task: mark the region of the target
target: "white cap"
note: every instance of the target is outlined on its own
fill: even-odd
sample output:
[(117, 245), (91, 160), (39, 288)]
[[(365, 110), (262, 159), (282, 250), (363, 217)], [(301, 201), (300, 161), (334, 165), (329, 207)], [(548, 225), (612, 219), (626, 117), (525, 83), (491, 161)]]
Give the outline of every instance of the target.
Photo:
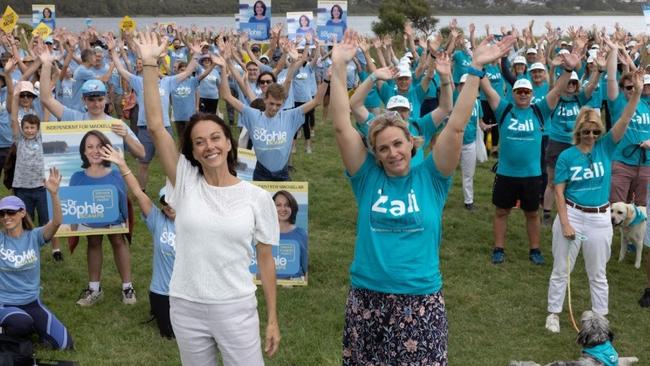
[(399, 70), (398, 78), (403, 77), (407, 77), (411, 78), (412, 76), (412, 74), (408, 65), (400, 65)]
[(404, 57), (408, 57), (409, 58), (413, 57), (413, 54), (409, 51), (407, 51), (404, 55)]
[(400, 67), (401, 69), (402, 65), (406, 65), (404, 66), (407, 67), (411, 64), (411, 59), (407, 56), (403, 56), (399, 61)]
[(561, 49), (558, 53), (558, 55), (565, 54), (570, 54), (570, 52), (569, 51), (565, 49)]
[(527, 89), (532, 90), (532, 85), (528, 79), (522, 78), (523, 79), (518, 79), (513, 86), (512, 90), (514, 91), (514, 90), (518, 89), (523, 88)]
[(599, 50), (600, 48), (598, 44), (593, 44), (591, 47), (591, 49)]
[(529, 69), (530, 71), (537, 70), (542, 70), (546, 71), (546, 67), (541, 63), (540, 62), (536, 62), (531, 65)]
[(567, 45), (569, 44), (565, 41), (563, 39), (560, 43), (560, 45)]
[(516, 56), (513, 60), (513, 65), (516, 64), (527, 64), (527, 62), (524, 56)]
[(405, 108), (411, 110), (411, 104), (407, 98), (403, 96), (399, 95), (395, 95), (389, 99), (386, 105), (386, 109), (390, 110), (394, 108), (400, 108), (398, 107)]
[(528, 54), (537, 54), (537, 49), (535, 48), (528, 48), (526, 52)]
[(592, 63), (596, 61), (594, 60), (596, 60), (594, 56), (589, 56), (587, 59), (587, 63)]
[(578, 75), (574, 70), (571, 74), (570, 79), (570, 81), (579, 81)]
[(644, 76), (644, 81), (643, 85), (650, 84), (650, 75), (646, 74)]
[(629, 41), (626, 45), (626, 47), (633, 47), (637, 45), (637, 42), (634, 40)]
[(466, 48), (471, 49), (472, 49), (472, 47), (471, 43), (468, 39), (464, 39), (464, 44)]
[(468, 76), (468, 74), (466, 73), (464, 74), (460, 77), (459, 83), (461, 83), (459, 84), (465, 83)]
[(588, 50), (588, 53), (589, 57), (596, 58), (598, 54), (598, 50), (596, 49), (592, 49)]

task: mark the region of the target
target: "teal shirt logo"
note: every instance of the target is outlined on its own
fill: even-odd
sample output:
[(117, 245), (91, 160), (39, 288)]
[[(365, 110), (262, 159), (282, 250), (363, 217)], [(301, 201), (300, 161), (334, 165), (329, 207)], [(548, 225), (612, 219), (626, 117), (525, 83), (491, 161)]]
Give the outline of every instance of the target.
[(580, 181), (590, 179), (603, 177), (605, 175), (605, 171), (604, 166), (602, 162), (593, 162), (590, 166), (586, 167), (578, 166), (573, 166), (569, 168), (572, 173), (570, 180), (573, 181)]

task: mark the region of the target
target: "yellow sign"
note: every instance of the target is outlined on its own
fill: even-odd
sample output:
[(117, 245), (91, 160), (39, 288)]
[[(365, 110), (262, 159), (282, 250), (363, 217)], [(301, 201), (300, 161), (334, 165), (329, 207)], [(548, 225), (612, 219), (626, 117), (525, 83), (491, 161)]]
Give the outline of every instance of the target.
[(34, 36), (38, 36), (42, 39), (46, 38), (52, 33), (52, 29), (50, 27), (43, 23), (39, 23), (39, 25), (32, 31), (32, 35)]
[(18, 21), (19, 17), (17, 13), (8, 5), (2, 17), (2, 21), (0, 27), (5, 33), (11, 33), (15, 27)]
[(129, 17), (130, 16), (125, 16), (120, 22), (120, 28), (123, 32), (128, 33), (135, 31), (136, 27), (136, 21)]

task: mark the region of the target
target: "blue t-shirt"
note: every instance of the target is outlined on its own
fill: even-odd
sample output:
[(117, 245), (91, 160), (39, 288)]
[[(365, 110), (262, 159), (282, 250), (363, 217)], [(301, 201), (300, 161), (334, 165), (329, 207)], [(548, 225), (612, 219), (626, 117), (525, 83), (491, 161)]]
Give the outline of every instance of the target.
[[(215, 67), (206, 77), (202, 79), (199, 83), (198, 89), (200, 98), (211, 99), (219, 99), (219, 89), (218, 91), (220, 80), (220, 71)], [(202, 67), (199, 67), (198, 75), (201, 75), (206, 70)]]
[(549, 138), (554, 141), (569, 144), (573, 143), (572, 142), (574, 126), (581, 107), (589, 101), (582, 90), (577, 95), (567, 96), (561, 96), (555, 108), (551, 114), (548, 125), (549, 129)]
[[(650, 139), (650, 102), (642, 97), (638, 104), (636, 110), (629, 123), (628, 127), (613, 156), (612, 160), (624, 163), (633, 166), (650, 166), (650, 154), (644, 149), (639, 146), (640, 143)], [(616, 124), (628, 102), (621, 91), (615, 101), (608, 101), (609, 109), (612, 116), (612, 125)]]
[[(293, 93), (294, 85), (293, 80), (289, 88), (286, 92), (287, 98), (286, 98), (282, 107), (283, 110), (287, 109), (291, 109), (295, 107), (294, 98), (294, 91)], [(286, 80), (288, 76), (288, 70), (289, 69), (285, 68), (279, 72), (277, 76), (277, 84), (283, 85)], [(291, 79), (294, 80), (296, 79)]]
[(612, 139), (611, 133), (607, 133), (595, 143), (591, 153), (584, 153), (575, 146), (567, 149), (560, 154), (556, 162), (554, 184), (566, 183), (565, 192), (565, 198), (573, 202), (583, 206), (597, 207), (606, 204), (609, 199), (611, 179), (611, 157), (616, 145)]
[(462, 75), (467, 73), (468, 68), (471, 64), (473, 58), (468, 54), (466, 50), (455, 50), (452, 56), (453, 67), (452, 68), (452, 76), (454, 84), (458, 84)]
[[(492, 64), (488, 64), (484, 66), (485, 73), (486, 71), (485, 77), (489, 80), (492, 87), (500, 96), (505, 96), (505, 81), (502, 74), (499, 66)], [(481, 102), (482, 101), (488, 100), (481, 87), (479, 93)]]
[(118, 195), (119, 214), (117, 219), (113, 222), (92, 224), (94, 223), (87, 223), (83, 225), (93, 228), (102, 228), (111, 225), (119, 225), (127, 222), (128, 215), (126, 187), (123, 179), (118, 170), (111, 169), (109, 173), (102, 177), (91, 177), (86, 174), (85, 170), (74, 172), (70, 179), (69, 186), (96, 185), (113, 185), (117, 191)]
[(294, 229), (286, 233), (280, 233), (280, 245), (291, 245), (300, 249), (300, 266), (298, 272), (292, 274), (278, 275), (278, 278), (291, 278), (303, 276), (308, 273), (308, 236), (304, 229), (296, 226)]
[(89, 68), (83, 65), (79, 65), (74, 71), (73, 76), (74, 81), (72, 93), (72, 100), (74, 104), (72, 108), (80, 111), (84, 110), (85, 106), (83, 102), (81, 90), (81, 86), (88, 80), (96, 79), (95, 73), (92, 68)]
[(403, 94), (398, 92), (397, 87), (394, 81), (390, 80), (391, 81), (385, 81), (379, 91), (379, 95), (385, 106), (391, 97), (399, 94), (407, 98), (411, 104), (411, 116), (420, 116), (420, 112), (421, 106), (426, 94), (426, 91), (423, 91), (421, 85), (413, 81), (407, 93)]
[(0, 148), (6, 148), (11, 146), (13, 142), (13, 132), (11, 127), (10, 116), (7, 110), (7, 90), (5, 86), (0, 89)]
[(56, 100), (60, 102), (64, 106), (70, 108), (75, 109), (75, 102), (73, 92), (75, 81), (72, 79), (63, 79), (65, 80), (60, 80), (56, 82), (56, 91), (55, 96)]
[(350, 271), (352, 287), (385, 293), (419, 295), (438, 293), (442, 287), (442, 277), (439, 266), (439, 252), (442, 230), (442, 211), (447, 198), (452, 177), (445, 177), (436, 168), (432, 158), (428, 158), (421, 164), (411, 169), (408, 175), (401, 177), (390, 177), (379, 167), (372, 154), (368, 154), (364, 163), (354, 176), (349, 177), (358, 206), (357, 235), (353, 260)]
[[(377, 88), (373, 86), (367, 96), (364, 102), (364, 106), (368, 109), (379, 108), (382, 103), (378, 93)], [(362, 70), (359, 74), (360, 82), (365, 81), (369, 76), (368, 71)]]
[(240, 122), (249, 132), (258, 162), (271, 172), (276, 172), (281, 170), (288, 164), (289, 156), (293, 141), (293, 137), (304, 122), (304, 115), (301, 107), (285, 110), (281, 110), (272, 118), (267, 117), (262, 111), (252, 108), (248, 106), (244, 106), (240, 116)]
[(266, 32), (253, 32), (249, 34), (251, 40), (262, 41), (270, 39), (270, 30), (271, 26), (270, 23), (271, 21), (268, 15), (261, 19), (258, 19), (254, 16), (250, 17), (248, 22), (250, 23), (265, 24)]
[(149, 215), (145, 219), (145, 223), (153, 238), (153, 263), (152, 268), (153, 270), (150, 287), (151, 292), (162, 295), (169, 295), (169, 286), (175, 259), (175, 226), (174, 221), (170, 220), (158, 207), (152, 205)]
[[(468, 122), (465, 128), (463, 139), (463, 145), (474, 143), (476, 141), (477, 129), (478, 124), (479, 120), (483, 118), (483, 112), (481, 104), (479, 99), (477, 99), (474, 104), (472, 109), (472, 113)], [(454, 104), (458, 96), (458, 93), (454, 92)]]
[(42, 227), (38, 227), (32, 230), (25, 230), (21, 236), (17, 238), (11, 237), (0, 230), (0, 305), (23, 305), (34, 301), (39, 298), (40, 290), (40, 249), (45, 243)]
[(170, 69), (173, 74), (174, 70), (174, 66), (177, 62), (181, 61), (183, 62), (187, 62), (188, 52), (188, 51), (187, 47), (180, 47), (176, 50), (173, 46), (169, 47), (169, 48), (167, 53), (170, 58)]
[(190, 117), (196, 112), (196, 91), (199, 84), (196, 77), (192, 76), (175, 85), (177, 86), (172, 90), (171, 99), (173, 114), (174, 121), (189, 121)]
[[(164, 126), (168, 127), (170, 126), (169, 115), (170, 95), (177, 83), (176, 76), (164, 76), (159, 82), (159, 92), (161, 101)], [(142, 107), (138, 109), (138, 126), (147, 126), (144, 104), (144, 93), (143, 76), (131, 75), (129, 82), (136, 94), (137, 104)]]
[[(539, 121), (533, 110), (532, 105), (526, 108), (520, 108), (513, 104), (508, 115), (504, 117), (505, 107), (510, 103), (502, 98), (495, 114), (499, 126), (500, 142), (497, 174), (512, 177), (535, 177), (541, 175), (541, 146), (543, 121)], [(544, 120), (550, 117), (551, 112), (546, 99), (535, 104), (539, 109)]]
[[(592, 92), (591, 98), (589, 100), (586, 105), (594, 109), (600, 109), (602, 105), (603, 98), (602, 91), (607, 89), (602, 89), (600, 82), (597, 82), (596, 86)], [(583, 90), (587, 86), (589, 82), (589, 78), (585, 78), (581, 83)]]
[[(80, 112), (76, 110), (71, 109), (67, 107), (64, 107), (64, 111), (62, 115), (61, 121), (82, 121), (93, 120), (95, 119), (90, 117), (88, 112)], [(103, 120), (113, 120), (122, 124), (126, 127), (127, 134), (132, 138), (137, 141), (139, 141), (138, 137), (135, 134), (126, 124), (126, 123), (119, 119), (116, 119), (108, 115), (104, 114)]]
[(316, 85), (315, 74), (311, 64), (307, 63), (307, 64), (301, 67), (300, 68), (295, 75), (292, 82), (293, 96), (294, 102), (298, 102), (303, 103), (310, 101), (314, 97), (316, 93)]

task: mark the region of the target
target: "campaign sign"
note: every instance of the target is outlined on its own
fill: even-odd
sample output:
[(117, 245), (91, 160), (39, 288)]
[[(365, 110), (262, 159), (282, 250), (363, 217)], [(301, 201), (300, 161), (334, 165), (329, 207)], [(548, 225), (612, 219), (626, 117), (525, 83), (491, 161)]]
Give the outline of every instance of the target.
[(342, 41), (344, 33), (347, 27), (347, 1), (339, 1), (319, 0), (317, 3), (317, 32), (318, 38), (326, 44), (332, 44), (336, 41)]
[(238, 148), (238, 159), (237, 163), (236, 168), (237, 177), (245, 181), (252, 181), (254, 171), (257, 161), (254, 151), (242, 148)]
[(32, 28), (38, 28), (39, 24), (43, 24), (47, 26), (50, 30), (50, 32), (56, 28), (56, 16), (55, 5), (51, 4), (32, 4)]
[(18, 22), (19, 18), (18, 14), (9, 6), (7, 6), (3, 14), (1, 24), (0, 22), (0, 27), (4, 32), (8, 34), (12, 32)]
[[(86, 138), (104, 139), (119, 151), (123, 151), (123, 139), (111, 131), (111, 124), (124, 122), (117, 120), (99, 120), (97, 121), (51, 122), (41, 122), (41, 131), (43, 144), (44, 176), (48, 176), (49, 167), (56, 167), (62, 175), (61, 188), (59, 193), (64, 219), (62, 224), (56, 234), (57, 237), (79, 236), (124, 233), (128, 232), (128, 214), (126, 190), (119, 172), (115, 172), (113, 167), (102, 167), (96, 171), (106, 170), (104, 175), (87, 174), (89, 168), (82, 167), (84, 158), (87, 162), (91, 150), (87, 151), (82, 142)], [(48, 211), (52, 212), (51, 200), (48, 196)]]
[[(254, 181), (252, 183), (268, 191), (273, 196), (277, 211), (280, 229), (280, 245), (272, 247), (272, 254), (275, 264), (277, 283), (281, 285), (293, 285), (306, 286), (308, 282), (308, 182), (264, 182)], [(249, 268), (254, 277), (256, 283), (260, 284), (258, 273), (258, 263), (255, 250), (256, 243), (252, 243), (254, 251), (253, 259)]]
[(253, 41), (268, 41), (270, 37), (271, 23), (271, 0), (239, 0), (239, 28), (240, 32), (245, 32), (249, 34), (249, 38)]
[(241, 32), (247, 33), (250, 39), (258, 41), (264, 40), (268, 39), (264, 37), (266, 37), (267, 29), (266, 25), (259, 23), (241, 23), (239, 28)]

